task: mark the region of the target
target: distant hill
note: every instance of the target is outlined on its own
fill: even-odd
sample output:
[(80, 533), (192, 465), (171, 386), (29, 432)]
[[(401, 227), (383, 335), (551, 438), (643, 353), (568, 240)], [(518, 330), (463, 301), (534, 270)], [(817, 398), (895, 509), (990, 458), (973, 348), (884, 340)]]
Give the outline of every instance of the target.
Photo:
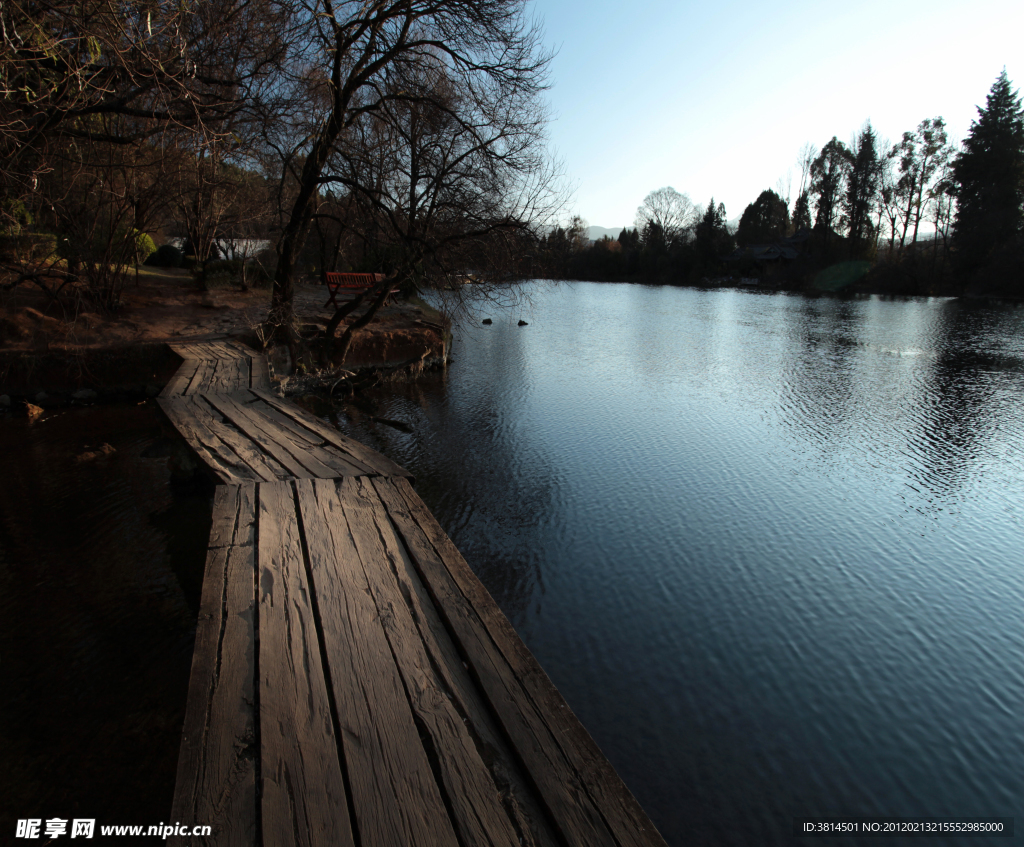
[(596, 241), (606, 236), (612, 239), (617, 239), (619, 235), (624, 227), (611, 228), (607, 228), (596, 226), (588, 226), (588, 238), (592, 241)]

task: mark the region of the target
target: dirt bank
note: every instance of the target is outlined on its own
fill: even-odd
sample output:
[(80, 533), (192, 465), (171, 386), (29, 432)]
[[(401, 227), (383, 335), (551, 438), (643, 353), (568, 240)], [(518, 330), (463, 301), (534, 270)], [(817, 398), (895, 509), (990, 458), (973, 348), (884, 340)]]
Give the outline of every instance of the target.
[[(86, 389), (89, 400), (155, 395), (175, 371), (179, 360), (168, 348), (167, 343), (230, 338), (260, 347), (256, 330), (268, 311), (270, 291), (229, 288), (204, 291), (187, 271), (145, 269), (124, 288), (121, 308), (104, 314), (73, 292), (63, 292), (59, 301), (28, 282), (0, 294), (0, 395), (33, 399), (42, 392), (50, 406), (72, 402), (72, 394)], [(397, 302), (384, 308), (370, 325), (355, 334), (346, 365), (350, 369), (378, 368), (401, 371), (443, 364), (448, 352), (442, 318), (422, 302)], [(304, 334), (313, 335), (324, 330), (331, 315), (324, 287), (299, 283), (296, 287), (295, 310)], [(271, 352), (276, 373), (287, 376), (294, 368), (283, 351)]]

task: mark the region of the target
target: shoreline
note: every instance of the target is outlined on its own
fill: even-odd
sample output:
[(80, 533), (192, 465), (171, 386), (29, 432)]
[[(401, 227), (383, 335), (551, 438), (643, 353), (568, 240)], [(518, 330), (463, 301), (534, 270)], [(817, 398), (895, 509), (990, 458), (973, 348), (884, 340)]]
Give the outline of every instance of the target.
[[(168, 345), (233, 339), (259, 350), (256, 328), (270, 303), (267, 290), (203, 289), (184, 272), (150, 272), (141, 277), (141, 285), (125, 288), (125, 306), (113, 313), (90, 312), (79, 302), (69, 317), (63, 312), (67, 304), (45, 299), (38, 290), (20, 288), (0, 301), (0, 412), (23, 410), (27, 401), (45, 409), (154, 398), (181, 364)], [(356, 332), (343, 370), (360, 375), (377, 372), (387, 379), (414, 378), (426, 369), (445, 366), (450, 352), (451, 330), (445, 318), (417, 297), (383, 308), (371, 324)], [(304, 284), (296, 285), (295, 312), (302, 336), (309, 340), (321, 337), (333, 312), (324, 305), (324, 287)], [(279, 378), (312, 374), (317, 370), (306, 352), (293, 364), (286, 348), (278, 347), (266, 351)]]

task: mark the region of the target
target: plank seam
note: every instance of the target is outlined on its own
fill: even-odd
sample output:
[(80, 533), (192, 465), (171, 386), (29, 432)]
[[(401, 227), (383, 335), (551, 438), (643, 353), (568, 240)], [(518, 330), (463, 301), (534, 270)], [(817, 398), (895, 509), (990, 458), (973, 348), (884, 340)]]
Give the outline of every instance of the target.
[(263, 785), (262, 760), (261, 707), (260, 642), (260, 600), (259, 587), (260, 565), (260, 535), (260, 483), (256, 481), (254, 485), (253, 500), (253, 672), (253, 730), (255, 754), (254, 759), (254, 782), (256, 791), (255, 806), (255, 828), (256, 844), (263, 845), (263, 826), (262, 805)]
[[(331, 667), (327, 653), (318, 593), (315, 589), (310, 556), (302, 511), (300, 505), (297, 488), (298, 480), (292, 480), (290, 486), (296, 515), (298, 532), (302, 554), (317, 642), (320, 654), (332, 724), (335, 736), (338, 759), (343, 782), (350, 821), (350, 829), (355, 847), (361, 847), (361, 836), (355, 811), (355, 802), (350, 780), (349, 767), (345, 752), (342, 731), (335, 693)], [(313, 498), (317, 498), (316, 487), (311, 480), (305, 482), (313, 492)]]
[[(228, 574), (231, 561), (230, 546), (224, 554), (223, 571), (223, 582), (221, 594), (221, 613), (218, 637), (216, 658), (210, 696), (207, 703), (207, 712), (203, 730), (201, 749), (206, 749), (206, 744), (212, 723), (212, 716), (216, 692), (219, 686), (223, 659), (223, 645), (228, 622)], [(234, 509), (235, 514), (231, 533), (232, 541), (237, 537), (241, 504), (241, 493), (240, 486), (234, 486), (236, 490)]]

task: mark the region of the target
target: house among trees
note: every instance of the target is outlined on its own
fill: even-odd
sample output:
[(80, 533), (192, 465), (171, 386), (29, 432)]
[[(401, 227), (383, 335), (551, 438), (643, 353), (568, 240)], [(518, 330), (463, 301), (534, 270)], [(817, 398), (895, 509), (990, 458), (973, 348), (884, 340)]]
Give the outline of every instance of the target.
[(810, 252), (812, 232), (804, 227), (791, 236), (778, 238), (766, 243), (748, 244), (739, 247), (732, 253), (724, 258), (724, 262), (754, 264), (764, 274), (772, 273), (778, 268), (789, 265)]

